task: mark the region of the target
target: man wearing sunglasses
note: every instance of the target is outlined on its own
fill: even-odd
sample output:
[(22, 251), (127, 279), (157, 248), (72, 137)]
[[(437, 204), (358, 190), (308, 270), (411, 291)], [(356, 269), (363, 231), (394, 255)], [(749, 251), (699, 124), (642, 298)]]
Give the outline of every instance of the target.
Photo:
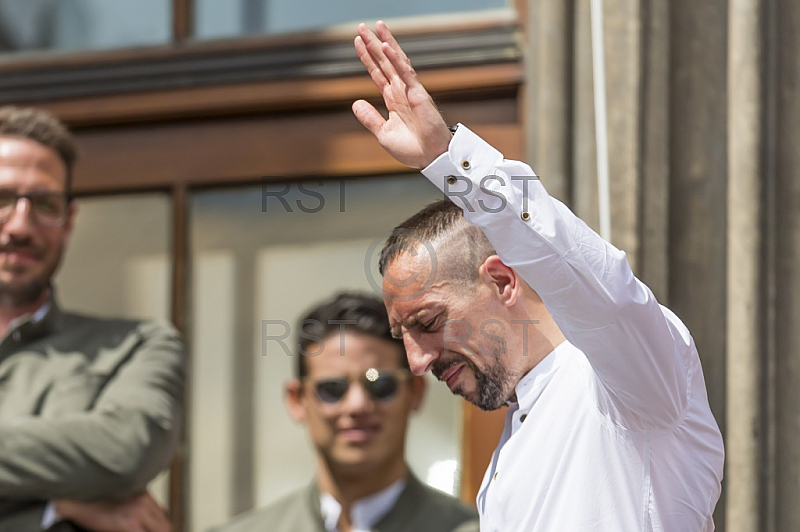
[(475, 511), (448, 495), (423, 485), (409, 470), (405, 460), (405, 441), (409, 416), (422, 405), (425, 384), (423, 378), (413, 376), (409, 370), (402, 342), (392, 339), (383, 302), (373, 297), (357, 294), (341, 294), (315, 308), (299, 323), (299, 352), (296, 357), (296, 377), (286, 385), (286, 402), (289, 413), (296, 420), (306, 425), (317, 455), (316, 479), (307, 487), (292, 493), (263, 509), (244, 514), (217, 531), (242, 532), (269, 530), (273, 532), (379, 532), (402, 531), (427, 532), (478, 531)]
[(449, 129), (432, 99), (422, 85), (406, 56), (383, 22), (378, 22), (377, 35), (361, 24), (355, 41), (356, 51), (386, 103), (388, 120), (364, 99), (352, 104), (356, 117), (399, 162), (418, 169), (451, 199), (427, 207), (400, 225), (390, 236), (380, 258), (384, 295), (394, 335), (403, 339), (412, 371), (419, 376), (430, 371), (453, 391), (487, 411), (508, 405), (504, 430), (477, 497), (482, 531), (712, 531), (712, 514), (720, 493), (724, 451), (720, 432), (709, 406), (700, 360), (688, 330), (674, 314), (658, 304), (650, 290), (634, 276), (624, 254), (597, 235), (562, 204), (550, 197), (528, 165), (509, 160), (464, 126)]
[(170, 525), (163, 512), (145, 490), (147, 483), (168, 465), (177, 442), (184, 382), (183, 347), (174, 329), (167, 324), (85, 317), (60, 310), (52, 281), (66, 247), (75, 216), (75, 207), (69, 197), (69, 186), (76, 153), (73, 137), (57, 119), (39, 110), (4, 107), (0, 109), (0, 532), (13, 532), (86, 530), (168, 532)]

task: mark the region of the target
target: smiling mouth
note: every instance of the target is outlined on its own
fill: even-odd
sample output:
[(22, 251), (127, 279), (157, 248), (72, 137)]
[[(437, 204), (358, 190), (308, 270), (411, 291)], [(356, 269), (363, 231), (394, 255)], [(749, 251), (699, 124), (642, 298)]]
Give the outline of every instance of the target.
[(39, 262), (39, 257), (35, 254), (26, 251), (6, 250), (0, 250), (0, 258), (1, 256), (5, 267), (22, 271), (28, 267)]
[(338, 431), (343, 440), (349, 443), (365, 443), (373, 439), (380, 431), (380, 427), (376, 425), (371, 425), (369, 426), (364, 426), (341, 429)]
[(4, 247), (0, 247), (0, 253), (11, 259), (22, 260), (35, 260), (39, 258), (40, 254), (36, 249), (21, 247), (2, 246)]

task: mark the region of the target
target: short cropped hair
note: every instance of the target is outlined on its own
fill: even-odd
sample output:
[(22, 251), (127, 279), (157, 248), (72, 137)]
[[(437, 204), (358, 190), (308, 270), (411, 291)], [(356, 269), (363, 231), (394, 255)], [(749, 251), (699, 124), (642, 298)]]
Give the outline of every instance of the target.
[[(437, 254), (439, 271), (445, 271), (447, 278), (465, 284), (473, 284), (478, 276), (478, 269), (487, 258), (497, 253), (481, 229), (468, 223), (460, 207), (447, 198), (430, 204), (395, 228), (382, 248), (379, 259), (379, 272), (384, 275), (389, 265), (401, 252), (409, 250), (422, 243), (426, 245), (433, 244)], [(442, 264), (445, 255), (447, 264)]]
[(297, 327), (300, 351), (297, 355), (296, 378), (302, 378), (308, 375), (308, 370), (305, 353), (312, 352), (308, 349), (314, 344), (322, 342), (330, 336), (342, 331), (359, 333), (387, 341), (397, 346), (402, 366), (407, 369), (408, 367), (403, 341), (392, 337), (387, 311), (382, 301), (373, 295), (351, 292), (342, 292), (309, 310), (299, 322)]
[(73, 136), (64, 124), (48, 112), (33, 108), (22, 108), (11, 106), (1, 106), (0, 111), (0, 136), (18, 137), (31, 140), (55, 151), (64, 163), (66, 168), (65, 189), (69, 197), (74, 164), (77, 158), (77, 146)]

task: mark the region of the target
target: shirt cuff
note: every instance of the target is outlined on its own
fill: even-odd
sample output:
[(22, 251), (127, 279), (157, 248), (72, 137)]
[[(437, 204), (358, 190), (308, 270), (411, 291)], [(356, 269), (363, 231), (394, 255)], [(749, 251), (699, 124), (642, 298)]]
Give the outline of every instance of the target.
[(47, 530), (51, 527), (63, 519), (61, 517), (57, 512), (55, 508), (55, 504), (53, 501), (49, 501), (46, 506), (43, 515), (41, 523), (42, 530)]
[(475, 186), (480, 186), (486, 180), (491, 178), (495, 169), (503, 160), (503, 155), (497, 150), (464, 125), (459, 123), (456, 131), (450, 143), (447, 151), (438, 157), (421, 172), (446, 195), (451, 195), (455, 192), (460, 190), (450, 178), (460, 176), (466, 178)]

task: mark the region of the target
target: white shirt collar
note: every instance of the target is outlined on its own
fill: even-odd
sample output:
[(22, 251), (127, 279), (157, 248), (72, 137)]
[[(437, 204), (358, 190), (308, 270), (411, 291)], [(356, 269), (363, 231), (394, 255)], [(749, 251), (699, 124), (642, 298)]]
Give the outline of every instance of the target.
[[(369, 532), (375, 524), (392, 509), (407, 483), (406, 479), (404, 478), (373, 494), (358, 500), (352, 505), (351, 514), (352, 532)], [(325, 524), (326, 532), (338, 532), (338, 523), (342, 508), (338, 501), (328, 493), (320, 493), (320, 500), (321, 511)]]
[[(45, 317), (51, 306), (51, 297), (48, 295), (44, 302), (31, 316), (30, 314), (29, 322), (33, 324), (40, 322)], [(17, 325), (23, 321), (26, 315), (21, 316), (11, 320), (8, 327), (9, 331), (17, 327)]]
[(51, 299), (48, 297), (42, 305), (32, 314), (31, 319), (31, 323), (37, 323), (41, 321), (45, 316), (49, 310), (51, 306)]

